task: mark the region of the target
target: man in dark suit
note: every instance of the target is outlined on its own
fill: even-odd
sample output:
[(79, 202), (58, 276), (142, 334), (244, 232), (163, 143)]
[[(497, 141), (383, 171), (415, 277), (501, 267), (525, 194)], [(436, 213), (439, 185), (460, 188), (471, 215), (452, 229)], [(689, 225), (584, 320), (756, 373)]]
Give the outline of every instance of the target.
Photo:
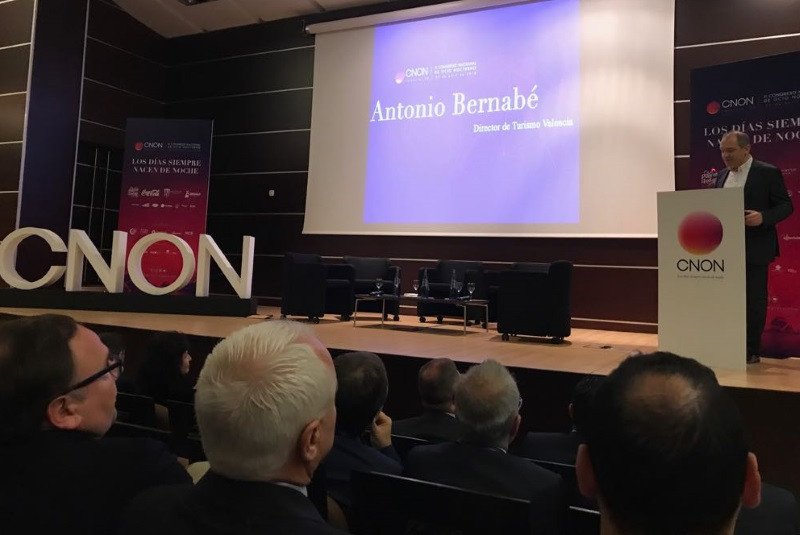
[(589, 375), (583, 378), (575, 385), (567, 410), (573, 425), (569, 433), (537, 432), (529, 432), (523, 439), (512, 445), (512, 452), (517, 455), (532, 459), (574, 465), (579, 444), (581, 440), (580, 435), (588, 417), (592, 399), (597, 388), (605, 377)]
[(471, 368), (464, 376), (457, 387), (455, 400), (457, 416), (465, 428), (461, 441), (414, 448), (409, 453), (406, 463), (406, 475), (412, 477), (482, 492), (522, 499), (530, 501), (538, 533), (559, 533), (566, 510), (566, 489), (560, 476), (542, 468), (527, 460), (507, 453), (508, 446), (518, 431), (521, 420), (519, 409), (522, 401), (515, 381), (506, 368), (493, 360), (489, 360)]
[(325, 464), (328, 493), (348, 514), (352, 503), (350, 484), (352, 470), (381, 472), (391, 474), (399, 474), (403, 471), (401, 461), (391, 442), (392, 420), (381, 410), (388, 396), (388, 378), (382, 361), (377, 355), (367, 352), (350, 352), (339, 355), (334, 362), (338, 384), (336, 395), (337, 423), (334, 444)]
[(192, 488), (169, 486), (148, 491), (133, 501), (120, 522), (121, 534), (208, 535), (243, 533), (332, 534), (340, 532), (326, 524), (308, 497), (308, 486), (316, 469), (332, 446), (336, 415), (334, 401), (336, 381), (330, 354), (309, 329), (295, 322), (275, 321), (250, 326), (233, 333), (217, 345), (207, 359), (197, 382), (195, 404), (198, 425), (210, 467), (209, 472)]
[(759, 363), (760, 341), (766, 320), (768, 269), (769, 265), (780, 252), (775, 225), (791, 215), (793, 207), (780, 170), (774, 166), (752, 159), (749, 138), (744, 132), (732, 131), (722, 136), (720, 148), (726, 168), (719, 172), (715, 184), (717, 188), (744, 187), (746, 270), (747, 363)]
[(166, 483), (191, 483), (189, 475), (162, 443), (146, 439), (102, 438), (115, 420), (116, 381), (122, 371), (122, 360), (109, 357), (109, 351), (95, 333), (65, 315), (43, 315), (0, 323), (0, 479), (0, 527), (6, 533), (65, 533), (106, 534), (114, 531), (122, 508), (143, 489)]
[(438, 358), (429, 361), (420, 368), (418, 375), (418, 388), (424, 412), (419, 416), (393, 422), (393, 431), (395, 435), (410, 436), (432, 441), (454, 441), (460, 438), (462, 430), (454, 412), (454, 401), (455, 391), (460, 375), (453, 361), (447, 358)]
[[(585, 443), (579, 447), (576, 470), (579, 487), (586, 497), (597, 498), (601, 514), (601, 535), (697, 533), (720, 535), (732, 535), (739, 508), (759, 505), (761, 480), (755, 455), (748, 451), (743, 424), (736, 406), (719, 384), (712, 370), (694, 360), (663, 352), (630, 357), (612, 372), (597, 390), (585, 431)], [(765, 522), (758, 533), (781, 533), (769, 522)]]

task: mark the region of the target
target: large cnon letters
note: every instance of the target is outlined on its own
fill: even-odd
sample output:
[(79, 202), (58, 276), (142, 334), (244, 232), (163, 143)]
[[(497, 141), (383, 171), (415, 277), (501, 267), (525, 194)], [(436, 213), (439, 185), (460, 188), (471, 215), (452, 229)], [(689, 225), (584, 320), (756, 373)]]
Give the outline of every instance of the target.
[(28, 290), (54, 284), (63, 274), (66, 270), (66, 266), (51, 266), (43, 277), (35, 281), (29, 281), (20, 276), (16, 268), (16, 255), (19, 244), (29, 236), (37, 236), (45, 240), (53, 252), (66, 252), (67, 248), (63, 241), (56, 233), (51, 230), (31, 227), (26, 227), (15, 230), (7, 235), (0, 244), (0, 277), (13, 288)]
[(255, 241), (252, 236), (243, 236), (242, 243), (241, 275), (238, 276), (228, 260), (211, 237), (202, 233), (199, 240), (197, 264), (196, 297), (207, 297), (209, 293), (210, 259), (213, 259), (237, 294), (241, 299), (247, 299), (251, 297), (252, 278)]

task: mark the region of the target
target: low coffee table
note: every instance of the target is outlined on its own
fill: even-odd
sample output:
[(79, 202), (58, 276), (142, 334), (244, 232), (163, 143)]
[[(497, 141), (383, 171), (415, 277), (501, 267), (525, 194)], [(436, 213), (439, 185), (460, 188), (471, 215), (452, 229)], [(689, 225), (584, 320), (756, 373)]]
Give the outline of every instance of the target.
[(467, 309), (471, 307), (476, 307), (483, 308), (484, 312), (484, 324), (486, 332), (489, 332), (488, 323), (488, 300), (480, 299), (459, 299), (443, 298), (421, 297), (414, 295), (399, 295), (383, 293), (381, 294), (357, 294), (355, 297), (355, 303), (353, 315), (353, 323), (356, 327), (359, 303), (367, 301), (381, 301), (381, 325), (384, 325), (386, 308), (386, 302), (406, 301), (417, 303), (421, 301), (426, 302), (444, 304), (449, 304), (461, 307), (463, 311), (463, 329), (465, 334), (467, 330)]

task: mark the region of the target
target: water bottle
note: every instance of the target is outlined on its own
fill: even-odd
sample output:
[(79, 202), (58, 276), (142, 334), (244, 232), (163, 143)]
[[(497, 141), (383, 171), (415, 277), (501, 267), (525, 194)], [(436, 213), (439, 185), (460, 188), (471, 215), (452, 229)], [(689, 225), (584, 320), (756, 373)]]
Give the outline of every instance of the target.
[(430, 289), (427, 270), (424, 270), (423, 277), (420, 288), (420, 297), (428, 297)]
[(456, 278), (455, 269), (453, 269), (452, 271), (451, 269), (451, 274), (449, 292), (449, 298), (454, 300), (457, 296), (456, 285)]
[(399, 295), (400, 285), (400, 278), (399, 273), (396, 269), (393, 283), (395, 295)]

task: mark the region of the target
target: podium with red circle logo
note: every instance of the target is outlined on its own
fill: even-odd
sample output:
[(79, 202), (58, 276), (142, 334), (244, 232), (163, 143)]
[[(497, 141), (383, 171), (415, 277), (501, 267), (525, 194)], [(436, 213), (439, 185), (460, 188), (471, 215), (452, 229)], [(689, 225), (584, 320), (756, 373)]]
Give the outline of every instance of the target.
[(710, 367), (737, 370), (744, 370), (746, 366), (746, 301), (744, 207), (742, 188), (721, 188), (658, 193), (658, 321), (659, 349), (694, 358)]

